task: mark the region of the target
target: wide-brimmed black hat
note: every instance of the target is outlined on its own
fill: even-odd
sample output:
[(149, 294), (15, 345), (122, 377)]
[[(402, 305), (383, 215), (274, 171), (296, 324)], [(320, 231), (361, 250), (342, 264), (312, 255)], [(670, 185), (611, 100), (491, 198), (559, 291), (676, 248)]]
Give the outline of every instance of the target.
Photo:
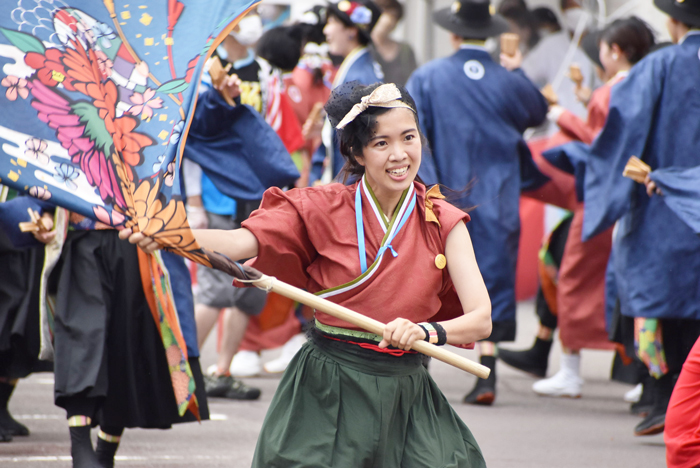
[(436, 11), (433, 16), (434, 21), (440, 26), (461, 37), (468, 38), (485, 38), (499, 35), (509, 31), (509, 24), (502, 16), (495, 14), (489, 0), (456, 0), (451, 7), (446, 8)]
[(594, 30), (587, 33), (581, 41), (581, 47), (589, 59), (602, 69), (604, 68), (600, 59), (600, 39), (602, 35), (602, 30)]
[(654, 0), (655, 6), (673, 18), (681, 22), (694, 27), (700, 27), (700, 0)]
[(329, 2), (328, 7), (328, 12), (340, 19), (346, 26), (357, 28), (360, 35), (364, 38), (366, 42), (371, 42), (371, 32), (378, 20), (382, 12), (380, 8), (371, 0), (344, 0), (337, 2)]

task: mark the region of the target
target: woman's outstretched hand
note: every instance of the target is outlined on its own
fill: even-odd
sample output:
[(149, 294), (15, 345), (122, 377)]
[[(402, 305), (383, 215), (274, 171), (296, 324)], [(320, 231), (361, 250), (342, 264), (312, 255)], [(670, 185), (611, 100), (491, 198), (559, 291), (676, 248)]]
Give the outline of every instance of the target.
[(377, 345), (381, 348), (385, 348), (390, 345), (403, 350), (409, 350), (415, 342), (424, 340), (426, 336), (425, 331), (418, 325), (406, 319), (398, 318), (385, 325), (382, 341)]
[(161, 249), (161, 246), (153, 238), (145, 236), (142, 232), (134, 233), (131, 228), (125, 228), (119, 232), (119, 238), (123, 240), (128, 240), (131, 244), (135, 244), (145, 252), (150, 254), (157, 250)]

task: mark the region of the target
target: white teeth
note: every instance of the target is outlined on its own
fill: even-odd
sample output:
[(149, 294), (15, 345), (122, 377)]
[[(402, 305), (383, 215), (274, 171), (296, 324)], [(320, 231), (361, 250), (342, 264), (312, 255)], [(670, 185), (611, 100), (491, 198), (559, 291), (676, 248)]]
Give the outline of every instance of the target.
[(387, 170), (388, 173), (395, 176), (402, 176), (406, 174), (408, 170), (408, 168), (407, 166), (402, 168), (394, 170)]

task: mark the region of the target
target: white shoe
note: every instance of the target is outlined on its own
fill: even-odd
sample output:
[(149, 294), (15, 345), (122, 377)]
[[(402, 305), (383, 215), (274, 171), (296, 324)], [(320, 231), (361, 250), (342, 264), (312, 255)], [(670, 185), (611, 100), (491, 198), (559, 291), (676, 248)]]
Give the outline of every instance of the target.
[(240, 351), (234, 355), (230, 368), (230, 373), (235, 377), (250, 377), (258, 375), (261, 373), (261, 366), (260, 357), (257, 352), (251, 351)]
[(643, 389), (641, 383), (636, 385), (633, 389), (625, 393), (623, 398), (625, 402), (636, 403), (640, 400)]
[(306, 341), (306, 336), (302, 333), (294, 336), (283, 346), (281, 354), (278, 358), (264, 364), (263, 368), (268, 373), (279, 373), (284, 371), (299, 350)]
[(561, 369), (553, 376), (547, 379), (541, 380), (534, 383), (532, 388), (535, 393), (545, 396), (579, 398), (581, 395), (581, 390), (583, 382), (579, 375), (580, 361), (580, 355), (562, 355), (561, 364)]

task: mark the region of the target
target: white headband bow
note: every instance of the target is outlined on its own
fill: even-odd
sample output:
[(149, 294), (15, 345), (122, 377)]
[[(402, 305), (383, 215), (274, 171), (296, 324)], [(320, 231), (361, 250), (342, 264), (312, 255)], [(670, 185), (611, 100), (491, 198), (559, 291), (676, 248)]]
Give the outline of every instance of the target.
[(382, 85), (377, 88), (369, 95), (362, 97), (361, 102), (355, 105), (338, 124), (335, 128), (342, 129), (356, 119), (359, 115), (370, 107), (397, 108), (406, 108), (414, 111), (409, 105), (401, 101), (401, 92), (395, 84), (391, 83)]

